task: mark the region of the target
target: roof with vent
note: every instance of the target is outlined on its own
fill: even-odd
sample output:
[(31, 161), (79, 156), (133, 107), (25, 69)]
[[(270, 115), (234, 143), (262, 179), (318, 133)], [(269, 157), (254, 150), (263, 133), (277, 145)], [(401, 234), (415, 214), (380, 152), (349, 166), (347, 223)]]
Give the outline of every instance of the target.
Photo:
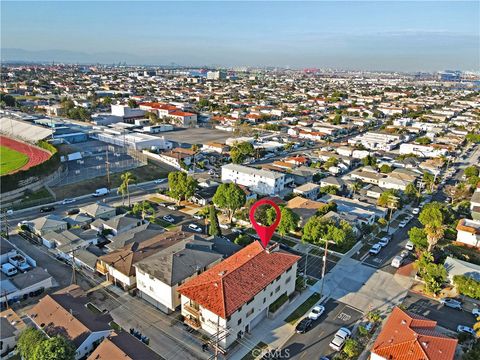
[(266, 251), (259, 242), (255, 241), (225, 260), (179, 287), (178, 292), (223, 318), (227, 318), (266, 287), (270, 283), (285, 272), (298, 261), (301, 257), (282, 251)]
[(406, 360), (453, 360), (457, 343), (457, 339), (450, 338), (436, 331), (435, 328), (437, 323), (424, 317), (404, 311), (397, 307), (395, 307), (378, 337), (371, 351), (385, 359)]

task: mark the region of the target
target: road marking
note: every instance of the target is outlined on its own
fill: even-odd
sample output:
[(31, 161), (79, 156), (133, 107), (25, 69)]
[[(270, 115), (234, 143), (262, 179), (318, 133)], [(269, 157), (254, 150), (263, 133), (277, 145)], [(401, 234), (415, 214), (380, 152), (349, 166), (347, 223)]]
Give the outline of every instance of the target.
[(351, 319), (351, 315), (347, 314), (343, 312), (341, 313), (336, 317), (346, 322), (347, 321)]

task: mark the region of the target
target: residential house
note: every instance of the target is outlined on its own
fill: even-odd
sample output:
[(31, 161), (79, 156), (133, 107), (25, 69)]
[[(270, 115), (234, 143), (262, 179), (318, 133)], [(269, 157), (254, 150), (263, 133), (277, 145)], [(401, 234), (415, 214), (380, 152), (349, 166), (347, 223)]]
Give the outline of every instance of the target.
[(222, 143), (212, 142), (208, 142), (208, 143), (202, 145), (202, 151), (213, 152), (219, 153), (220, 154), (224, 154), (229, 152), (230, 151), (230, 147), (227, 145)]
[(384, 325), (371, 350), (371, 360), (386, 360), (397, 359), (420, 360), (454, 360), (458, 340), (440, 333), (436, 329), (437, 322), (416, 314), (404, 311), (397, 307), (395, 307)]
[(332, 186), (336, 188), (340, 191), (344, 190), (345, 188), (345, 182), (340, 178), (332, 176), (327, 176), (326, 178), (322, 178), (320, 181), (320, 185), (321, 187)]
[(477, 187), (471, 198), (470, 202), (470, 206), (471, 214), (473, 219), (476, 220), (480, 221), (480, 185), (477, 185)]
[(322, 202), (314, 201), (304, 198), (300, 196), (297, 196), (288, 201), (286, 207), (290, 209), (299, 216), (300, 220), (300, 225), (303, 227), (310, 218), (316, 214), (319, 209), (323, 208), (326, 204)]
[(406, 143), (400, 145), (399, 154), (414, 154), (420, 157), (434, 158), (447, 155), (449, 151), (447, 146), (443, 146), (436, 144), (424, 145), (412, 143)]
[(205, 206), (211, 203), (214, 196), (218, 187), (218, 185), (207, 187), (202, 188), (194, 193), (194, 194), (189, 200), (194, 203), (203, 206)]
[(138, 262), (134, 265), (136, 269), (137, 287), (139, 291), (138, 296), (146, 300), (164, 312), (169, 313), (173, 311), (180, 306), (180, 294), (177, 293), (177, 289), (180, 285), (218, 263), (224, 258), (231, 255), (241, 247), (226, 240), (220, 237), (216, 237), (208, 240), (193, 235), (188, 238), (181, 241)]
[(124, 214), (122, 214), (113, 217), (107, 220), (99, 219), (96, 220), (91, 224), (91, 228), (99, 232), (107, 231), (115, 236), (142, 225), (142, 220), (135, 217)]
[(337, 212), (342, 214), (348, 214), (357, 216), (360, 222), (367, 225), (371, 225), (374, 224), (375, 220), (379, 218), (384, 218), (387, 214), (387, 209), (385, 208), (374, 205), (354, 199), (351, 199), (335, 195), (325, 194), (319, 201), (326, 203), (330, 202), (334, 202), (337, 206)]
[(13, 309), (9, 308), (0, 313), (0, 359), (8, 358), (7, 355), (14, 350), (18, 339), (19, 334), (27, 327), (24, 322), (16, 312)]
[(246, 335), (266, 317), (270, 305), (281, 296), (288, 296), (294, 293), (297, 267), (300, 257), (280, 250), (277, 244), (265, 250), (260, 243), (255, 241), (233, 255), (199, 275), (181, 285), (177, 290), (181, 295), (181, 310), (185, 323), (208, 336), (213, 336), (220, 332), (225, 335), (220, 336), (218, 344), (221, 348), (226, 349), (238, 339)]
[(97, 244), (98, 239), (97, 236), (97, 231), (93, 229), (84, 230), (80, 228), (71, 228), (73, 229), (55, 232), (49, 232), (43, 235), (44, 243), (48, 242), (48, 248), (56, 248), (57, 252), (57, 255), (66, 260), (71, 259), (73, 251), (81, 248), (85, 248), (92, 244)]
[[(67, 229), (67, 223), (61, 217), (52, 214), (32, 220), (29, 225), (33, 232), (40, 236), (42, 236), (49, 232), (54, 231), (63, 231)], [(44, 245), (50, 248), (52, 247), (50, 243), (43, 241)]]
[(161, 360), (164, 358), (152, 350), (146, 345), (125, 331), (114, 331), (104, 339), (93, 352), (89, 356), (86, 360), (110, 360), (114, 359), (131, 360)]
[(474, 279), (480, 283), (480, 266), (466, 261), (463, 261), (449, 256), (445, 259), (444, 266), (448, 275), (449, 280), (453, 285), (453, 277), (456, 275), (464, 275)]
[(480, 220), (460, 219), (456, 227), (457, 233), (457, 237), (456, 241), (470, 246), (480, 248)]
[(89, 301), (84, 292), (79, 286), (74, 284), (67, 287), (43, 298), (27, 312), (28, 316), (35, 325), (49, 336), (61, 335), (72, 341), (76, 349), (75, 359), (80, 359), (86, 356), (93, 351), (98, 344), (113, 331), (109, 324), (113, 320), (109, 314), (92, 312), (86, 305)]
[(116, 211), (115, 207), (110, 206), (104, 203), (97, 202), (95, 203), (84, 206), (80, 208), (80, 212), (83, 213), (87, 214), (93, 218), (96, 219), (100, 218), (101, 219), (109, 219), (115, 216), (116, 215)]
[(319, 194), (320, 190), (320, 185), (312, 183), (306, 183), (302, 185), (297, 187), (293, 190), (293, 193), (301, 196), (308, 199), (315, 200), (316, 200)]
[(136, 286), (136, 277), (134, 265), (138, 262), (186, 238), (192, 234), (180, 231), (162, 233), (152, 238), (139, 243), (136, 242), (130, 243), (119, 249), (99, 257), (96, 266), (96, 270), (101, 274), (106, 276), (106, 280), (110, 281), (125, 290), (130, 290)]
[(165, 229), (159, 225), (154, 224), (150, 223), (145, 223), (124, 232), (118, 235), (111, 237), (109, 243), (105, 244), (105, 248), (109, 251), (117, 250), (123, 247), (128, 244), (135, 242), (139, 243), (153, 238), (166, 231)]

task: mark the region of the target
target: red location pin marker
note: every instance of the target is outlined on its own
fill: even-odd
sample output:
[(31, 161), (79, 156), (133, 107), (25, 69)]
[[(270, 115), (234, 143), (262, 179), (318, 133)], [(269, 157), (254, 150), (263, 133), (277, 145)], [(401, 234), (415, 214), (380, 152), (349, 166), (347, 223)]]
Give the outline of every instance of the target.
[[(280, 221), (281, 217), (281, 213), (280, 209), (276, 203), (271, 200), (267, 199), (262, 199), (253, 204), (250, 210), (249, 216), (251, 222), (253, 226), (260, 238), (262, 246), (265, 248), (272, 237)], [(255, 220), (254, 216), (257, 208), (262, 205), (266, 205), (266, 204), (270, 205), (274, 208), (276, 213), (276, 217), (275, 221), (272, 225), (268, 226), (263, 226), (258, 224)]]

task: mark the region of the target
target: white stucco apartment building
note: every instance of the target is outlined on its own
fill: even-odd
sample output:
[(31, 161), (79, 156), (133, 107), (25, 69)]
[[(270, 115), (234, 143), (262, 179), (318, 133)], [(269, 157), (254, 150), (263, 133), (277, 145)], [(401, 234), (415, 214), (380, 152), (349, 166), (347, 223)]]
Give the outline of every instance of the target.
[(189, 326), (210, 336), (218, 333), (218, 329), (224, 334), (220, 336), (219, 346), (226, 350), (237, 338), (241, 338), (251, 330), (266, 317), (270, 305), (283, 295), (288, 296), (294, 292), (297, 268), (298, 256), (278, 250), (278, 246), (270, 250), (265, 250), (259, 242), (255, 241), (235, 254), (179, 287), (178, 291), (181, 295), (181, 311), (185, 321)]
[(438, 147), (431, 145), (423, 145), (411, 143), (407, 143), (405, 144), (401, 144), (399, 150), (399, 154), (414, 154), (420, 157), (426, 157), (433, 158), (441, 156), (444, 156), (448, 154), (448, 150), (446, 148)]
[(467, 245), (476, 247), (480, 247), (480, 221), (476, 220), (465, 219), (461, 219), (458, 223), (456, 228), (457, 232), (457, 237), (456, 241), (463, 243)]
[(226, 183), (231, 182), (241, 185), (246, 186), (256, 193), (264, 195), (275, 195), (281, 192), (285, 187), (285, 175), (281, 173), (273, 171), (253, 168), (251, 167), (235, 164), (229, 164), (222, 166), (222, 182)]

